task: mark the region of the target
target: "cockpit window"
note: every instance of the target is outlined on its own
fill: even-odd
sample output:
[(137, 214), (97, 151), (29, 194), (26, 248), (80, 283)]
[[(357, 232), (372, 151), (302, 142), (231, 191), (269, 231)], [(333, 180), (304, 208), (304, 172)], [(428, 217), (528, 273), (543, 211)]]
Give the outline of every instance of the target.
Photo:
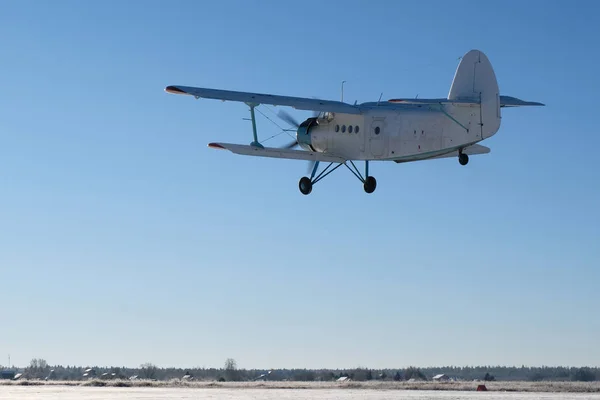
[(331, 112), (320, 112), (317, 117), (319, 121), (328, 122), (326, 123), (330, 122), (334, 119), (335, 115), (335, 113)]

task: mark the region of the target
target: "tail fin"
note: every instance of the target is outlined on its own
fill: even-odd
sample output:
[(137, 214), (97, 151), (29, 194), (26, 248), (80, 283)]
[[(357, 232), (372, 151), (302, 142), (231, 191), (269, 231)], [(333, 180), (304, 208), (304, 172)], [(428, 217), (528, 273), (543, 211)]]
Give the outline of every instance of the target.
[(493, 135), (497, 132), (500, 126), (501, 117), (500, 113), (499, 90), (495, 74), (489, 60), (484, 53), (478, 50), (471, 50), (463, 56), (456, 71), (448, 96), (448, 100), (470, 100), (480, 104), (480, 115), (481, 137), (484, 139)]

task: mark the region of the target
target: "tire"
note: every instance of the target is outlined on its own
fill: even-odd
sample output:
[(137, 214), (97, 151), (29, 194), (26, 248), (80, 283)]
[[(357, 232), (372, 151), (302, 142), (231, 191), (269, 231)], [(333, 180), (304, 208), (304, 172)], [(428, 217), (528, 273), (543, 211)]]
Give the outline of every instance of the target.
[(365, 186), (363, 186), (366, 193), (372, 193), (375, 191), (377, 183), (375, 178), (371, 176), (368, 176), (365, 180), (364, 185)]
[(307, 195), (311, 193), (312, 189), (312, 184), (311, 180), (307, 177), (302, 177), (299, 182), (299, 189), (302, 194)]

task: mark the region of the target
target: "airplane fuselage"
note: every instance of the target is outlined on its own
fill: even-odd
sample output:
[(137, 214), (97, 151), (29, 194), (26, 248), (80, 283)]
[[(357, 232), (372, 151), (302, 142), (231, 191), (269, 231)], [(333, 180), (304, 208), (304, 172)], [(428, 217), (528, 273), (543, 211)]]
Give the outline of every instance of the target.
[(500, 124), (490, 131), (482, 128), (480, 114), (480, 107), (472, 105), (449, 105), (441, 106), (419, 105), (388, 106), (376, 103), (361, 104), (362, 114), (328, 114), (328, 118), (318, 118), (318, 124), (310, 128), (310, 142), (315, 151), (334, 154), (345, 158), (359, 160), (411, 160), (430, 157), (459, 149), (480, 141), (496, 133)]

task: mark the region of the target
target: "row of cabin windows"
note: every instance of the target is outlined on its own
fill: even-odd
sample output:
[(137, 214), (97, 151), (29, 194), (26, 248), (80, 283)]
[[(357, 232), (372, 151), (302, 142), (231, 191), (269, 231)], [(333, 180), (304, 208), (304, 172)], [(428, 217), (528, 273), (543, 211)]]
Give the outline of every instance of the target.
[[(353, 132), (357, 134), (359, 131), (359, 126), (355, 126), (349, 125), (347, 128), (348, 129), (348, 133), (353, 133)], [(342, 125), (341, 128), (341, 132), (343, 133), (347, 132), (346, 131), (346, 125)], [(340, 130), (340, 125), (336, 125), (335, 128), (335, 132), (339, 132)]]

